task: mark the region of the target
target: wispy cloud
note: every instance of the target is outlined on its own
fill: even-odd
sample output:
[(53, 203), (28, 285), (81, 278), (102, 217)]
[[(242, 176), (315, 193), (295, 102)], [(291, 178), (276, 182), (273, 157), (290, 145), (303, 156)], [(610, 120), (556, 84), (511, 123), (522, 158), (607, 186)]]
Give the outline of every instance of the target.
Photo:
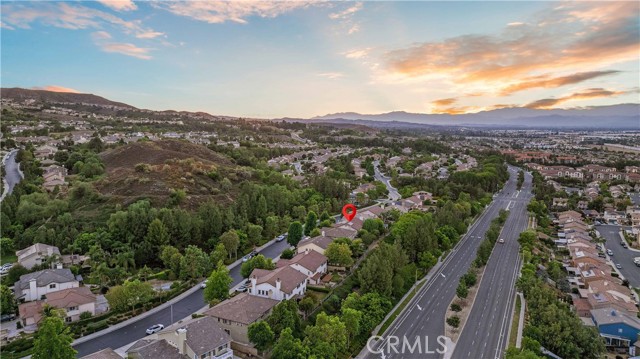
[(174, 14), (191, 18), (197, 20), (216, 24), (228, 22), (247, 23), (247, 18), (255, 16), (265, 18), (273, 18), (285, 13), (298, 9), (314, 6), (321, 3), (313, 1), (251, 1), (241, 0), (239, 1), (211, 1), (155, 2), (151, 4), (156, 7), (167, 10)]
[(326, 73), (321, 73), (317, 74), (318, 76), (323, 77), (330, 79), (336, 79), (344, 77), (344, 74), (340, 72), (324, 72)]
[(534, 102), (528, 104), (524, 107), (538, 109), (552, 108), (557, 105), (570, 101), (596, 98), (609, 97), (621, 95), (629, 93), (629, 91), (620, 91), (608, 90), (601, 88), (591, 88), (583, 91), (570, 94), (570, 95), (557, 98), (550, 98), (538, 100)]
[(349, 18), (354, 14), (359, 11), (363, 8), (363, 4), (360, 2), (356, 2), (356, 3), (349, 7), (341, 11), (329, 14), (329, 18), (334, 20), (339, 19), (345, 19)]
[(75, 89), (54, 85), (48, 85), (50, 86), (38, 87), (34, 87), (31, 89), (38, 90), (43, 90), (56, 92), (75, 93), (79, 93), (81, 92)]
[(134, 20), (128, 21), (107, 12), (102, 11), (73, 3), (55, 2), (46, 3), (40, 2), (36, 4), (24, 2), (25, 3), (4, 3), (1, 5), (2, 15), (2, 21), (5, 28), (16, 28), (29, 29), (33, 23), (39, 22), (44, 25), (74, 30), (85, 29), (103, 29), (105, 25), (109, 25), (118, 30), (126, 34), (131, 34), (143, 38), (152, 38), (163, 34), (151, 29), (144, 27), (140, 20)]
[(363, 48), (359, 49), (356, 49), (341, 53), (347, 58), (352, 59), (360, 59), (366, 57), (372, 49), (373, 48)]
[[(354, 16), (356, 13), (363, 9), (363, 2), (356, 2), (354, 3), (347, 3), (352, 5), (339, 11), (333, 12), (328, 15), (330, 19), (338, 21), (340, 24), (340, 32), (345, 32), (349, 35), (359, 32), (361, 28), (359, 22), (355, 21)], [(340, 2), (335, 4), (341, 4)]]
[(149, 60), (153, 57), (149, 53), (151, 49), (139, 47), (130, 43), (113, 42), (110, 34), (104, 31), (92, 32), (92, 37), (95, 44), (100, 47), (102, 51), (110, 53), (117, 53), (145, 60)]
[(97, 0), (104, 5), (117, 11), (128, 11), (135, 10), (138, 8), (132, 0)]
[(441, 106), (449, 106), (455, 103), (458, 100), (455, 98), (446, 98), (437, 100), (431, 102), (432, 105), (440, 107)]

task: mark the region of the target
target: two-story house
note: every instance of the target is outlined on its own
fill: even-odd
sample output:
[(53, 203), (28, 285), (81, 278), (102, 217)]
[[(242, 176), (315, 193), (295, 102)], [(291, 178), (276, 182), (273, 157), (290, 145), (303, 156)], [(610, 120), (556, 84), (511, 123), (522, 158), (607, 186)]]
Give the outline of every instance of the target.
[(132, 345), (127, 351), (128, 357), (134, 359), (228, 359), (234, 358), (231, 346), (231, 337), (222, 329), (218, 325), (214, 318), (207, 316), (200, 318), (187, 320), (183, 322), (179, 322), (158, 333), (156, 339), (142, 339)]
[(88, 287), (76, 287), (48, 293), (43, 300), (33, 301), (20, 304), (19, 307), (20, 318), (24, 326), (38, 324), (42, 317), (42, 311), (45, 303), (55, 308), (64, 310), (65, 316), (65, 322), (72, 322), (80, 319), (80, 314), (86, 312), (95, 315), (96, 311), (96, 296), (92, 293)]
[(54, 292), (71, 288), (78, 288), (80, 283), (69, 269), (49, 269), (26, 274), (21, 276), (14, 286), (14, 290), (17, 301), (27, 302), (45, 299), (48, 294)]
[(60, 252), (58, 247), (45, 244), (41, 243), (37, 243), (33, 245), (22, 250), (16, 252), (17, 262), (25, 268), (30, 269), (42, 263), (46, 257), (60, 256)]
[(306, 275), (289, 266), (285, 266), (274, 270), (254, 269), (250, 276), (251, 286), (249, 290), (249, 294), (267, 298), (275, 299), (279, 301), (292, 299), (297, 296), (303, 296), (306, 290), (307, 280)]
[(280, 259), (277, 263), (277, 267), (289, 266), (307, 276), (309, 283), (314, 284), (318, 284), (323, 275), (327, 272), (327, 264), (328, 260), (327, 257), (314, 250), (307, 250), (303, 253), (299, 253), (290, 260), (284, 259)]

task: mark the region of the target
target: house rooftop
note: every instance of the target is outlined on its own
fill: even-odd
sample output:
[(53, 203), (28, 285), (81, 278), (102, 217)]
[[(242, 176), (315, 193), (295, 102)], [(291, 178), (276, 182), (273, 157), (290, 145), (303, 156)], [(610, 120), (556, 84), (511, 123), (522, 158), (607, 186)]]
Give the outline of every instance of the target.
[(280, 281), (281, 290), (286, 293), (292, 293), (294, 289), (307, 280), (307, 276), (289, 266), (285, 266), (274, 270), (254, 269), (251, 274), (250, 278), (256, 277), (257, 281), (256, 284), (268, 283), (276, 288), (278, 280)]
[(262, 318), (274, 307), (280, 302), (273, 299), (250, 295), (247, 292), (239, 294), (232, 298), (226, 300), (211, 308), (204, 312), (206, 315), (248, 325)]

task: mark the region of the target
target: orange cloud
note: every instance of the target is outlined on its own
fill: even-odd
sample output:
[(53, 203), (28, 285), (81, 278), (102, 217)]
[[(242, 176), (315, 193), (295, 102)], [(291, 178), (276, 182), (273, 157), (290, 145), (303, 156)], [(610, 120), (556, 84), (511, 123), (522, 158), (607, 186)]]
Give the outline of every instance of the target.
[(528, 108), (537, 109), (547, 109), (557, 105), (568, 101), (586, 99), (606, 97), (616, 96), (626, 94), (630, 91), (616, 91), (608, 90), (601, 88), (591, 88), (585, 90), (581, 92), (574, 93), (570, 95), (558, 98), (551, 98), (538, 100), (534, 102), (528, 104), (524, 107)]
[(70, 88), (60, 86), (52, 85), (48, 85), (50, 86), (39, 87), (35, 87), (32, 89), (39, 90), (43, 90), (56, 92), (73, 93), (80, 93), (80, 91)]
[(552, 78), (548, 78), (548, 76), (540, 76), (526, 80), (520, 83), (514, 84), (507, 87), (501, 91), (501, 95), (506, 96), (522, 90), (537, 88), (555, 88), (570, 84), (578, 83), (595, 78), (619, 73), (621, 71), (609, 70), (607, 71), (596, 71), (576, 73), (571, 75)]
[(446, 98), (437, 100), (431, 102), (432, 105), (439, 107), (448, 106), (453, 104), (458, 100), (455, 98)]
[[(557, 87), (572, 83), (581, 82), (578, 75), (582, 74), (583, 81), (606, 74), (597, 71), (579, 72), (586, 68), (599, 68), (623, 62), (637, 60), (640, 56), (639, 28), (637, 17), (640, 7), (639, 2), (626, 2), (611, 4), (584, 2), (570, 2), (541, 13), (536, 20), (512, 26), (507, 26), (499, 35), (468, 35), (451, 38), (438, 42), (426, 42), (406, 48), (389, 51), (384, 56), (387, 72), (407, 78), (434, 77), (446, 78), (455, 83), (466, 84), (473, 82), (484, 84), (488, 88), (513, 86), (508, 92), (518, 90), (518, 84), (530, 81), (541, 72), (550, 74), (552, 81), (535, 80), (522, 88), (545, 87)], [(555, 74), (568, 71), (576, 73), (573, 77)]]

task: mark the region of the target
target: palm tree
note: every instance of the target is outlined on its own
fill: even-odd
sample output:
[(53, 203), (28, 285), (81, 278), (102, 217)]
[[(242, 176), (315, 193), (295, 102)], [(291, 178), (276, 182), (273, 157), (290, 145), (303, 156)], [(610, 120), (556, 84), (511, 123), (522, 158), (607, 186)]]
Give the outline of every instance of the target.
[(134, 253), (131, 251), (122, 251), (124, 252), (120, 252), (115, 256), (114, 261), (115, 266), (120, 267), (126, 271), (127, 272), (131, 271), (129, 270), (131, 269), (135, 269), (135, 262)]

